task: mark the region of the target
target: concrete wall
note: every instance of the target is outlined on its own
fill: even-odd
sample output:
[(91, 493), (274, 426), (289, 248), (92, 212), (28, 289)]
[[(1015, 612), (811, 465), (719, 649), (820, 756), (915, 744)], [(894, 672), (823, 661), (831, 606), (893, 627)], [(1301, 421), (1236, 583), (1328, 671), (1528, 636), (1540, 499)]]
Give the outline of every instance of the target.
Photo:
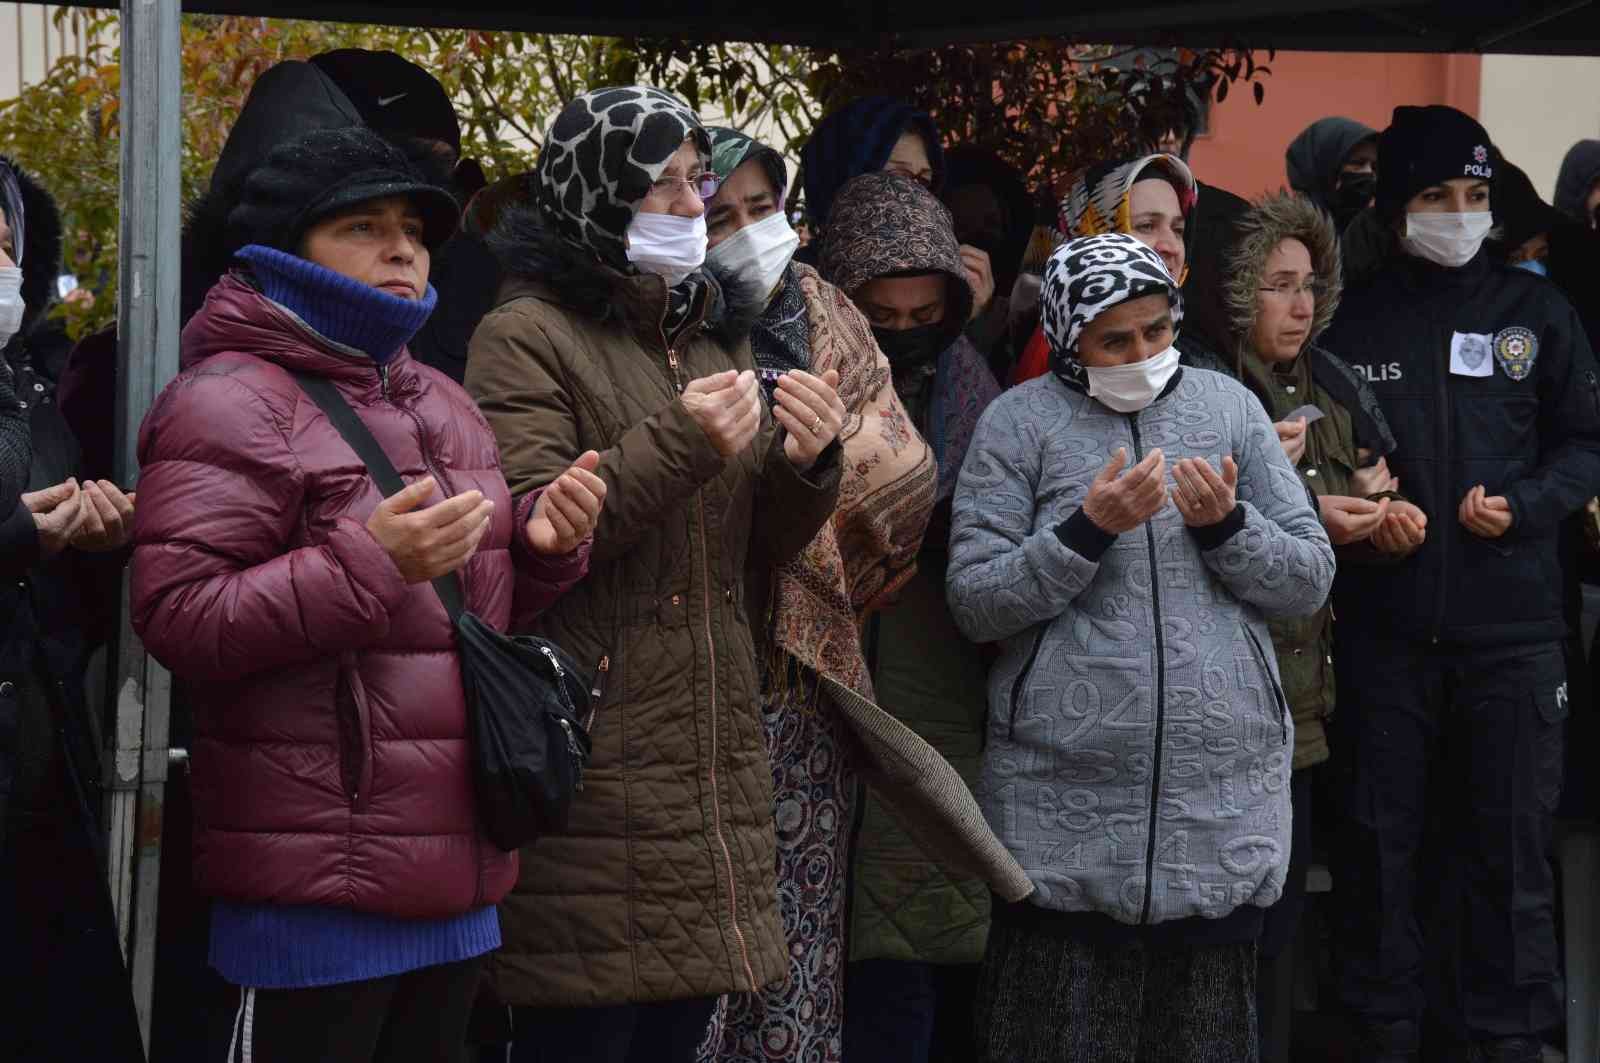
[(66, 16), (58, 25), (55, 16), (61, 7), (41, 4), (2, 2), (0, 6), (0, 100), (16, 97), (24, 86), (41, 80), (55, 60), (67, 52), (81, 53), (85, 45), (85, 36), (78, 27), (83, 13), (68, 8)]
[(1249, 198), (1287, 185), (1283, 154), (1291, 141), (1310, 123), (1333, 114), (1348, 117), (1380, 130), (1387, 125), (1394, 106), (1403, 103), (1446, 103), (1475, 116), (1479, 110), (1481, 59), (1476, 56), (1413, 54), (1280, 52), (1270, 65), (1273, 73), (1265, 79), (1265, 102), (1258, 107), (1249, 88), (1236, 85), (1227, 100), (1212, 107), (1210, 132), (1195, 141), (1190, 161), (1199, 179)]
[(1548, 201), (1552, 198), (1560, 163), (1568, 148), (1579, 139), (1600, 137), (1600, 58), (1495, 55), (1483, 57), (1482, 90), (1479, 117), (1504, 155), (1528, 173), (1535, 186)]

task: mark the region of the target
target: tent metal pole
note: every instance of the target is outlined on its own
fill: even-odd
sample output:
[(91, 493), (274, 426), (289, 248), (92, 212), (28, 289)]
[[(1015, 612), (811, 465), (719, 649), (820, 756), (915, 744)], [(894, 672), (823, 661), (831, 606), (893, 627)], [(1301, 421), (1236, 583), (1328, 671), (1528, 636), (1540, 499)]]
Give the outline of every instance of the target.
[[(139, 426), (159, 390), (177, 373), (178, 356), (181, 100), (179, 0), (121, 0), (119, 328), (116, 474), (123, 487), (137, 483), (136, 441)], [(171, 680), (132, 632), (125, 606), (113, 666), (114, 743), (107, 770), (108, 875), (147, 1053), (150, 1040)]]

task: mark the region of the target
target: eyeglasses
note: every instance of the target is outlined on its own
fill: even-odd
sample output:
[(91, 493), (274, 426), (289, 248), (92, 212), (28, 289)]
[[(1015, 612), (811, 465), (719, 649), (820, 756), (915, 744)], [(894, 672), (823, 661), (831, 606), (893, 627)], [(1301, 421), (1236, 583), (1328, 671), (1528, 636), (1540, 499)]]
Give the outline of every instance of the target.
[(1286, 299), (1309, 293), (1314, 300), (1320, 300), (1326, 295), (1329, 289), (1327, 283), (1318, 279), (1312, 279), (1300, 284), (1287, 281), (1280, 282), (1274, 285), (1261, 287), (1258, 291), (1275, 295)]
[(706, 171), (683, 177), (663, 176), (653, 181), (652, 191), (668, 198), (676, 198), (682, 194), (686, 186), (695, 192), (699, 199), (706, 201), (714, 197), (721, 183), (720, 178), (713, 172)]

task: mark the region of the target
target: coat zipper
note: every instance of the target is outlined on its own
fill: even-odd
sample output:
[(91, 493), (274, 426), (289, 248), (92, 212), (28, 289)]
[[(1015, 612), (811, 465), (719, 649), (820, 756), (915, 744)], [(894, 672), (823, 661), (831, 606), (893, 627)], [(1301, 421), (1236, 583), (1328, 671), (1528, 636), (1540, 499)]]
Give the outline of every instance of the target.
[[(1151, 784), (1151, 801), (1147, 827), (1147, 850), (1144, 903), (1140, 919), (1141, 924), (1149, 924), (1152, 907), (1159, 807), (1159, 796), (1163, 767), (1164, 720), (1164, 628), (1160, 602), (1157, 547), (1151, 521), (1144, 524), (1149, 559), (1156, 662), (1154, 703), (1155, 717), (1155, 734)], [(1128, 415), (1136, 462), (1143, 460), (1144, 454), (1136, 413)]]
[[(1450, 447), (1451, 435), (1450, 431), (1451, 409), (1448, 387), (1448, 374), (1439, 371), (1439, 366), (1434, 363), (1431, 367), (1436, 379), (1436, 419), (1439, 426), (1438, 497), (1440, 505), (1445, 505), (1450, 496), (1450, 476), (1451, 462)], [(1432, 639), (1433, 645), (1439, 643), (1447, 609), (1450, 534), (1442, 534), (1440, 538), (1439, 560), (1436, 569), (1438, 580), (1437, 604)]]
[(602, 655), (598, 663), (590, 692), (591, 702), (590, 706), (591, 710), (584, 724), (585, 731), (591, 730), (605, 692), (610, 670), (610, 660), (609, 655)]
[(1025, 684), (1035, 664), (1048, 629), (1048, 624), (1041, 623), (1035, 635), (1028, 655), (1018, 675), (1012, 685), (1010, 700), (1010, 714), (1007, 739), (1014, 740), (1016, 721)]
[(730, 850), (722, 831), (720, 815), (720, 800), (717, 784), (718, 740), (716, 686), (716, 648), (713, 637), (712, 616), (711, 576), (703, 494), (697, 493), (696, 507), (700, 530), (701, 557), (711, 701), (710, 724), (711, 749), (710, 754), (709, 779), (713, 811), (713, 830), (723, 856), (728, 886), (731, 918), (751, 992), (759, 989), (753, 970), (745, 937), (739, 923), (737, 890)]
[[(447, 497), (451, 494), (449, 482), (437, 467), (428, 448), (426, 430), (419, 416), (413, 411), (394, 402), (389, 391), (389, 368), (387, 364), (380, 364), (379, 369), (381, 395), (386, 402), (405, 413), (417, 426), (419, 451), (423, 459), (424, 465), (435, 478), (441, 493)], [(473, 909), (483, 907), (485, 900), (485, 878), (483, 860), (481, 831), (476, 829), (472, 833), (475, 874)], [(464, 577), (460, 579), (464, 606), (467, 595), (466, 581)]]

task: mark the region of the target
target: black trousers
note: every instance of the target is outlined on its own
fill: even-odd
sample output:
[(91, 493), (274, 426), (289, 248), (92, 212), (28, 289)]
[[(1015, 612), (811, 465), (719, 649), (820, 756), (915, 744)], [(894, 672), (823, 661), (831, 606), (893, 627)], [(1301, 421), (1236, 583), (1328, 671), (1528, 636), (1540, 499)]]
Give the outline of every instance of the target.
[(1258, 947), (1257, 1006), (1261, 1063), (1288, 1063), (1292, 1028), (1294, 983), (1300, 929), (1306, 906), (1306, 877), (1312, 853), (1312, 768), (1294, 772), (1291, 788), (1293, 816), (1290, 864), (1283, 894), (1279, 901), (1266, 911)]
[(252, 989), (233, 987), (232, 1005), (220, 1011), (212, 1033), (213, 1059), (221, 1063), (457, 1063), (465, 1058), (466, 1025), (479, 983), (483, 959), (479, 958), (424, 968), (396, 976), (304, 989)]
[(1044, 935), (997, 919), (991, 929), (976, 1007), (977, 1055), (981, 1063), (1258, 1063), (1255, 1006), (1256, 942), (1201, 946), (1140, 941), (1098, 943)]
[(706, 1034), (717, 998), (707, 997), (664, 1002), (565, 1008), (517, 1007), (512, 1009), (513, 1042), (507, 1057), (509, 1063), (695, 1063), (698, 1049)]
[(1354, 634), (1346, 628), (1340, 630), (1336, 652), (1340, 701), (1333, 746), (1345, 798), (1333, 890), (1343, 1003), (1359, 1019), (1378, 1022), (1421, 1018), (1427, 1005), (1469, 1039), (1536, 1035), (1559, 1025), (1563, 1012), (1550, 853), (1553, 812), (1560, 798), (1563, 764), (1563, 723), (1567, 710), (1564, 654), (1560, 643), (1449, 650)]
[(843, 1058), (870, 1060), (879, 1063), (969, 1063), (974, 1058), (972, 1016), (980, 966), (975, 964), (937, 965), (912, 961), (872, 959), (847, 964)]

